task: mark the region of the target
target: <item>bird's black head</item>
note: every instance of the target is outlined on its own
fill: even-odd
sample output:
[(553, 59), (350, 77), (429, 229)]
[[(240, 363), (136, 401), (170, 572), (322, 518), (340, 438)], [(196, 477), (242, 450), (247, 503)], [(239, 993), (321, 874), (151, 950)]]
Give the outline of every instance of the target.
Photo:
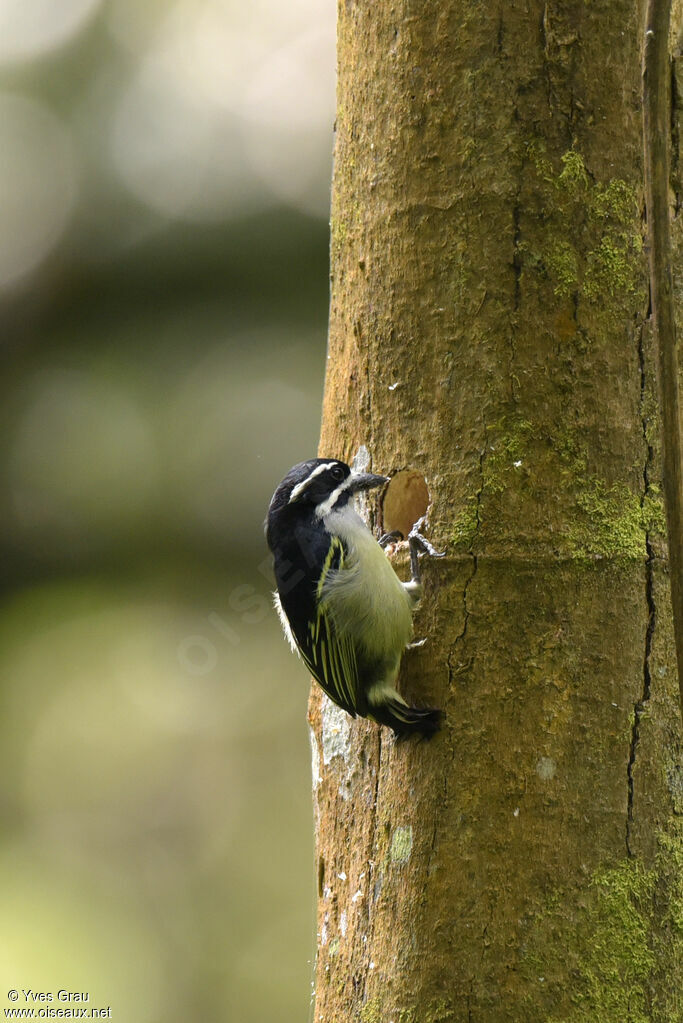
[(322, 519), (333, 510), (338, 510), (347, 504), (354, 493), (380, 486), (387, 481), (387, 477), (364, 473), (353, 473), (347, 464), (338, 460), (319, 458), (296, 464), (286, 475), (277, 488), (270, 503), (267, 521), (267, 537), (275, 521), (284, 517), (315, 514)]

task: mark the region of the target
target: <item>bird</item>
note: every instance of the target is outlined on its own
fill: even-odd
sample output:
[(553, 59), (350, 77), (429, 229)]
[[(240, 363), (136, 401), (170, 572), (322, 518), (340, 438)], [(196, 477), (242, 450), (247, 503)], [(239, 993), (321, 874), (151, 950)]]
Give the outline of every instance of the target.
[(388, 476), (353, 471), (342, 461), (330, 458), (313, 458), (293, 466), (278, 485), (271, 500), (266, 519), (266, 541), (274, 557), (275, 605), (286, 637), (328, 697), (351, 716), (368, 718), (391, 729), (398, 738), (416, 734), (430, 738), (440, 727), (442, 712), (435, 708), (422, 708), (409, 705), (396, 688), (401, 658), (412, 637), (412, 613), (422, 594), (418, 558), (421, 552), (443, 557), (419, 532), (423, 519), (410, 531), (411, 581), (404, 583), (399, 580), (382, 548), (397, 535), (388, 533), (379, 542), (354, 508), (353, 496), (388, 484)]

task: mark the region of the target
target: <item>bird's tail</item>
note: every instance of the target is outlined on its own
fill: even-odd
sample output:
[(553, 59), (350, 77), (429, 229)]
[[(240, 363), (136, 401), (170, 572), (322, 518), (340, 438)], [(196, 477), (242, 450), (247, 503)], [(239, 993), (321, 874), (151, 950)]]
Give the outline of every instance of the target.
[(407, 705), (396, 693), (396, 697), (386, 698), (381, 704), (373, 706), (369, 714), (376, 722), (391, 728), (398, 737), (405, 737), (415, 734), (419, 734), (426, 738), (430, 738), (439, 730), (443, 715), (441, 710), (433, 708), (418, 708)]

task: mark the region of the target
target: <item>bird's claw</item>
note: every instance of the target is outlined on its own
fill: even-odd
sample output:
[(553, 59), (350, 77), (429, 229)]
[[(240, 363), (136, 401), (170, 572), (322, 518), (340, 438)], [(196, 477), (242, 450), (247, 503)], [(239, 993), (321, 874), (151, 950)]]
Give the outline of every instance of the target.
[(383, 534), (378, 541), (379, 545), (384, 549), (392, 543), (402, 541), (404, 537), (403, 533), (399, 530), (395, 530)]
[(411, 564), (411, 572), (413, 581), (420, 582), (419, 561), (419, 555), (425, 553), (432, 557), (441, 558), (445, 556), (446, 552), (440, 552), (424, 537), (420, 531), (426, 521), (426, 517), (422, 516), (413, 526), (408, 536)]
[(427, 641), (426, 637), (416, 640), (409, 643), (406, 648), (408, 650), (418, 649), (425, 645)]

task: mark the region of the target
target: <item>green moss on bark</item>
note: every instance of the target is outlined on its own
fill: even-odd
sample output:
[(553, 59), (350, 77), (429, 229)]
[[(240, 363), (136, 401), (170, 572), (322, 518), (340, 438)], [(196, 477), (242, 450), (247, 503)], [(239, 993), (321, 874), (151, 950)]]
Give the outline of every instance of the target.
[(476, 495), (471, 495), (467, 500), (464, 506), (458, 513), (453, 524), (452, 536), (452, 540), (455, 545), (460, 547), (464, 547), (468, 550), (471, 548), (476, 536), (478, 527), (478, 521), (477, 504), (478, 500)]
[(483, 464), (483, 481), (484, 489), (489, 495), (503, 492), (509, 484), (509, 476), (522, 466), (527, 455), (528, 442), (534, 430), (533, 424), (527, 420), (518, 417), (514, 417), (499, 425), (491, 428), (490, 434), (489, 449)]
[(576, 949), (566, 951), (576, 957), (577, 982), (571, 996), (572, 1010), (569, 1016), (552, 1016), (548, 1023), (623, 1023), (628, 1019), (633, 1023), (651, 1023), (648, 1004), (648, 982), (655, 965), (650, 928), (650, 907), (655, 885), (655, 872), (645, 870), (638, 862), (627, 860), (616, 867), (599, 873), (592, 879), (585, 911), (576, 934)]
[[(573, 930), (568, 935), (561, 918), (572, 898), (566, 889), (555, 889), (548, 898), (545, 915), (538, 920), (524, 957), (529, 974), (548, 986), (548, 1001), (566, 1004), (561, 1010), (558, 1003), (546, 1019), (548, 1023), (681, 1023), (683, 1016), (681, 989), (683, 954), (683, 823), (676, 818), (657, 837), (658, 850), (651, 869), (646, 869), (640, 861), (630, 858), (596, 872), (578, 897)], [(564, 963), (568, 962), (575, 980), (570, 991), (554, 991), (555, 978), (563, 975)], [(667, 975), (668, 984), (655, 984), (657, 975)], [(552, 938), (564, 930), (562, 948)], [(664, 998), (653, 996), (656, 989), (667, 992)]]
[(571, 295), (576, 289), (580, 281), (578, 256), (575, 248), (567, 241), (558, 241), (554, 247), (545, 250), (543, 260), (549, 274), (555, 283), (554, 290), (555, 295), (559, 297)]
[(577, 150), (571, 150), (564, 153), (561, 158), (562, 169), (556, 180), (557, 186), (566, 189), (571, 192), (580, 192), (589, 187), (589, 181), (583, 157)]
[(383, 1011), (381, 999), (375, 997), (368, 1001), (363, 1007), (360, 1012), (361, 1023), (383, 1023), (387, 1020), (395, 1021), (395, 1023), (448, 1023), (456, 1018), (455, 1014), (446, 999), (441, 998), (429, 1004), (415, 1008)]
[(589, 252), (587, 256), (583, 282), (583, 294), (591, 300), (597, 300), (607, 292), (615, 296), (625, 293), (633, 293), (640, 277), (638, 263), (643, 246), (640, 234), (631, 234), (625, 231), (611, 231), (601, 238), (597, 247)]
[(572, 556), (578, 558), (604, 557), (645, 558), (646, 527), (640, 495), (632, 491), (625, 484), (618, 484), (608, 487), (603, 480), (593, 476), (585, 479), (583, 488), (576, 497), (576, 516), (567, 534), (567, 539)]
[(360, 1010), (360, 1020), (364, 1023), (382, 1023), (382, 1015), (381, 1002), (379, 998), (375, 997), (366, 1002)]
[(510, 417), (489, 430), (489, 445), (482, 465), (483, 487), (481, 495), (471, 495), (459, 512), (454, 523), (453, 540), (470, 549), (479, 528), (485, 537), (488, 530), (495, 529), (505, 492), (522, 488), (532, 494), (543, 494), (543, 480), (552, 480), (561, 518), (554, 524), (553, 545), (564, 556), (579, 560), (591, 560), (597, 558), (645, 559), (647, 535), (666, 535), (666, 525), (663, 498), (659, 487), (652, 483), (644, 494), (642, 489), (634, 490), (626, 481), (610, 482), (589, 471), (587, 450), (571, 431), (539, 426), (519, 417)]
[(642, 230), (637, 192), (628, 182), (618, 178), (592, 182), (582, 154), (573, 149), (562, 154), (559, 170), (543, 155), (543, 143), (535, 142), (529, 148), (528, 153), (533, 167), (547, 193), (545, 228), (546, 242), (538, 249), (519, 237), (517, 255), (522, 271), (536, 273), (550, 280), (556, 297), (566, 297), (577, 294), (592, 303), (600, 302), (606, 294), (616, 297), (634, 293), (642, 276)]

